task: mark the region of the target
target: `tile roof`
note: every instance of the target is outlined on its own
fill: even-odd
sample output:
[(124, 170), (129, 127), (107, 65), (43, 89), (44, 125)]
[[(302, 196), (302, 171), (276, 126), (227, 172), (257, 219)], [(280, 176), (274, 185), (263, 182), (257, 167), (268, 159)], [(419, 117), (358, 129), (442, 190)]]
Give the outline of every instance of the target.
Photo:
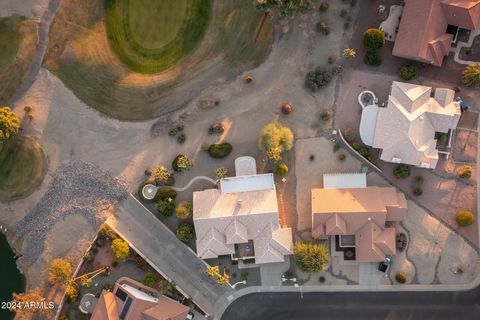
[(477, 27), (480, 14), (480, 1), (458, 0), (406, 0), (394, 46), (393, 55), (425, 62), (438, 66), (442, 66), (443, 57), (448, 55), (452, 39), (452, 35), (446, 33), (448, 24), (472, 30)]
[(386, 254), (395, 254), (395, 230), (392, 228), (388, 228), (384, 229), (371, 220), (355, 233), (355, 252), (357, 261), (368, 262), (377, 262), (384, 261)]
[(433, 97), (431, 97), (432, 88), (428, 87), (393, 81), (386, 108), (379, 108), (372, 147), (383, 149), (380, 156), (382, 160), (389, 162), (399, 162), (419, 166), (428, 163), (430, 168), (434, 168), (438, 160), (438, 151), (436, 147), (435, 132), (447, 133), (451, 129), (455, 129), (459, 120), (461, 112), (459, 103), (453, 100), (454, 96), (453, 90), (444, 88), (436, 89)]

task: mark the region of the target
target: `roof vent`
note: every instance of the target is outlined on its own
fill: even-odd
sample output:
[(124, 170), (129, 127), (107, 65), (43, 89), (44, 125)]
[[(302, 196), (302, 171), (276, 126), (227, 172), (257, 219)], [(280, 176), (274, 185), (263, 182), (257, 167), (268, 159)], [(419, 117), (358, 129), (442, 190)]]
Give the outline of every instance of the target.
[(421, 120), (425, 119), (424, 118), (424, 115), (422, 115), (418, 118)]
[(370, 221), (373, 219), (370, 217), (369, 216), (367, 220)]

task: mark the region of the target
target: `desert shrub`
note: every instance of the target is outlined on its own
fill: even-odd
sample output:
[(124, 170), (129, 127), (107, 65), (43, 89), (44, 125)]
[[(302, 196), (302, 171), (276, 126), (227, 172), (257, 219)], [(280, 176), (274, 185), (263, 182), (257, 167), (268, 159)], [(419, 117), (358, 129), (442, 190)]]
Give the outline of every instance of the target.
[(385, 36), (384, 32), (379, 29), (375, 28), (370, 28), (365, 31), (363, 35), (363, 44), (366, 51), (370, 51), (371, 52), (375, 51), (379, 49), (384, 46), (385, 40)]
[(363, 145), (361, 143), (357, 142), (353, 142), (351, 145), (354, 150), (359, 151), (360, 149), (360, 147), (361, 149)]
[(186, 140), (186, 135), (183, 133), (181, 133), (181, 134), (177, 136), (177, 141), (179, 144), (183, 144)]
[(328, 58), (327, 62), (329, 63), (327, 64), (332, 64), (336, 63), (337, 59), (336, 56), (332, 55), (331, 54)]
[(470, 211), (465, 210), (461, 210), (456, 213), (455, 218), (459, 226), (467, 226), (472, 224), (475, 220), (475, 218), (472, 212)]
[(215, 171), (215, 176), (217, 180), (223, 179), (227, 177), (228, 177), (228, 169), (224, 167), (217, 167)]
[(295, 260), (299, 268), (304, 272), (316, 272), (323, 271), (327, 269), (329, 264), (329, 252), (327, 246), (323, 244), (296, 242), (294, 246), (294, 254)]
[(154, 286), (158, 281), (158, 280), (154, 273), (146, 273), (143, 280), (143, 283), (148, 286)]
[(462, 83), (466, 86), (476, 87), (480, 86), (480, 64), (475, 64), (466, 66), (464, 70), (462, 72)]
[(377, 164), (377, 161), (374, 155), (372, 154), (370, 154), (366, 157), (368, 161), (375, 165)]
[(193, 166), (193, 160), (192, 160), (188, 157), (184, 155), (180, 154), (181, 155), (176, 156), (172, 163), (172, 168), (173, 166), (174, 171), (179, 172), (186, 171), (190, 170)]
[(330, 71), (320, 67), (317, 67), (316, 69), (307, 73), (306, 78), (305, 84), (310, 90), (315, 92), (316, 91), (328, 85), (329, 84), (333, 77), (333, 73)]
[(326, 122), (327, 121), (330, 119), (331, 115), (331, 114), (330, 110), (327, 109), (323, 109), (321, 112), (320, 116), (321, 120)]
[(419, 187), (415, 187), (413, 190), (413, 195), (417, 196), (421, 196), (423, 194), (423, 190)]
[(7, 140), (17, 135), (20, 129), (20, 121), (16, 114), (8, 107), (0, 107), (0, 142), (3, 140)]
[(472, 174), (472, 168), (469, 166), (463, 166), (459, 169), (458, 174), (458, 176), (462, 178), (470, 178)]
[(324, 276), (320, 276), (319, 278), (319, 282), (322, 283), (324, 283), (326, 280)]
[(381, 65), (382, 61), (381, 57), (377, 54), (373, 52), (367, 52), (364, 57), (364, 63), (368, 65), (374, 66), (378, 66)]
[(336, 142), (333, 146), (333, 152), (337, 152), (341, 147), (341, 146), (340, 142)]
[(460, 87), (456, 86), (451, 89), (454, 90), (455, 93), (459, 93), (461, 91)]
[(401, 164), (394, 169), (393, 174), (397, 179), (404, 179), (410, 176), (411, 172), (410, 166), (405, 164)]
[(190, 241), (193, 237), (194, 232), (194, 228), (193, 224), (186, 222), (179, 224), (176, 230), (176, 235), (178, 239), (184, 242), (186, 242)]
[(324, 12), (328, 10), (329, 8), (329, 3), (326, 1), (322, 1), (319, 6), (319, 10), (320, 12)]
[(153, 171), (153, 175), (155, 179), (155, 184), (158, 185), (166, 185), (170, 178), (171, 180), (172, 175), (169, 170), (165, 167), (164, 166), (160, 166), (160, 167), (154, 169)]
[(339, 15), (341, 18), (345, 18), (348, 14), (348, 11), (346, 9), (342, 9), (339, 13)]
[(356, 137), (355, 132), (352, 128), (346, 128), (343, 132), (343, 137), (344, 137), (346, 141), (350, 143), (354, 141), (355, 137)]
[(159, 200), (157, 204), (156, 205), (157, 212), (162, 216), (164, 217), (168, 217), (172, 216), (174, 211), (175, 211), (175, 204), (173, 200), (172, 201), (166, 200)]
[(72, 304), (77, 300), (79, 293), (79, 289), (77, 284), (73, 283), (72, 283), (67, 286), (65, 294), (70, 304)]
[(162, 188), (158, 189), (155, 195), (154, 200), (155, 202), (159, 202), (161, 200), (166, 200), (170, 199), (174, 200), (177, 196), (177, 192), (175, 190), (168, 188)]
[(286, 175), (288, 172), (288, 166), (284, 163), (279, 163), (274, 171), (275, 174), (282, 177)]
[(400, 77), (404, 80), (409, 80), (414, 79), (417, 73), (417, 69), (415, 65), (410, 64), (406, 64), (400, 68), (400, 73), (399, 71)]
[(270, 160), (276, 161), (281, 160), (281, 156), (283, 152), (290, 150), (293, 146), (293, 134), (291, 130), (287, 127), (283, 126), (277, 122), (273, 122), (268, 124), (261, 129), (258, 142), (260, 150), (265, 151), (268, 158)]
[(216, 158), (223, 158), (227, 156), (231, 153), (233, 146), (229, 143), (221, 143), (219, 144), (213, 144), (208, 148), (208, 152), (211, 157)]
[(193, 208), (191, 203), (187, 201), (181, 201), (177, 206), (175, 210), (176, 216), (181, 219), (187, 219), (192, 217), (193, 212)]
[(290, 114), (293, 110), (292, 104), (290, 103), (283, 103), (281, 106), (281, 112), (286, 115)]
[(312, 161), (316, 160), (315, 159), (315, 154), (314, 156), (313, 154), (309, 156), (309, 160)]
[(363, 146), (359, 148), (358, 152), (364, 157), (368, 157), (370, 154), (370, 150), (365, 146)]
[(70, 262), (64, 259), (58, 258), (56, 259), (55, 259), (51, 262), (49, 271), (48, 276), (48, 280), (51, 285), (58, 284), (64, 283), (72, 276), (73, 272), (72, 266)]
[(338, 160), (343, 161), (346, 159), (346, 155), (344, 153), (340, 153), (338, 156)]
[(293, 272), (289, 270), (290, 271), (286, 271), (283, 275), (284, 278), (289, 280), (293, 278), (294, 278), (294, 276)]
[(395, 276), (396, 281), (401, 284), (406, 283), (407, 279), (407, 275), (406, 277), (405, 273), (401, 272), (397, 272)]
[(324, 35), (328, 35), (330, 32), (330, 28), (327, 22), (323, 21), (319, 21), (321, 22), (318, 22), (316, 28), (318, 32)]

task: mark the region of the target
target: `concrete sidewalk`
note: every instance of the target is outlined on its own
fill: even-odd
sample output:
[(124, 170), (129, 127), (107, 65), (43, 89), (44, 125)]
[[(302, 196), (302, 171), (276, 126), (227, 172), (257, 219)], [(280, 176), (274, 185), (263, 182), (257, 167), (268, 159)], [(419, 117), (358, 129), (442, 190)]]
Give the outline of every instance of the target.
[(120, 204), (115, 215), (106, 221), (118, 234), (128, 242), (135, 251), (139, 254), (153, 267), (167, 279), (174, 281), (180, 291), (189, 297), (207, 314), (213, 314), (214, 303), (223, 295), (234, 291), (229, 287), (221, 286), (207, 276), (204, 271), (207, 265), (204, 261), (197, 257), (193, 251), (176, 238), (174, 234), (134, 197), (131, 195)]

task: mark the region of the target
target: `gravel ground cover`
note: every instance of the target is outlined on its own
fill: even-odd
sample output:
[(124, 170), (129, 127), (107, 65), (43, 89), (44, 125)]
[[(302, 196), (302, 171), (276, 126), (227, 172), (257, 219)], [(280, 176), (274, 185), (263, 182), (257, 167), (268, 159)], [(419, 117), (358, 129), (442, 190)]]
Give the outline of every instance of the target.
[(89, 224), (97, 229), (106, 218), (105, 210), (116, 204), (126, 197), (128, 193), (124, 182), (112, 177), (109, 173), (102, 171), (95, 165), (80, 161), (73, 161), (61, 165), (56, 172), (49, 188), (43, 197), (31, 211), (20, 221), (14, 226), (14, 233), (18, 239), (27, 240), (27, 245), (22, 252), (23, 256), (18, 260), (20, 264), (28, 266), (34, 263), (45, 249), (44, 241), (49, 231), (61, 220), (69, 216), (79, 214), (85, 218)]

